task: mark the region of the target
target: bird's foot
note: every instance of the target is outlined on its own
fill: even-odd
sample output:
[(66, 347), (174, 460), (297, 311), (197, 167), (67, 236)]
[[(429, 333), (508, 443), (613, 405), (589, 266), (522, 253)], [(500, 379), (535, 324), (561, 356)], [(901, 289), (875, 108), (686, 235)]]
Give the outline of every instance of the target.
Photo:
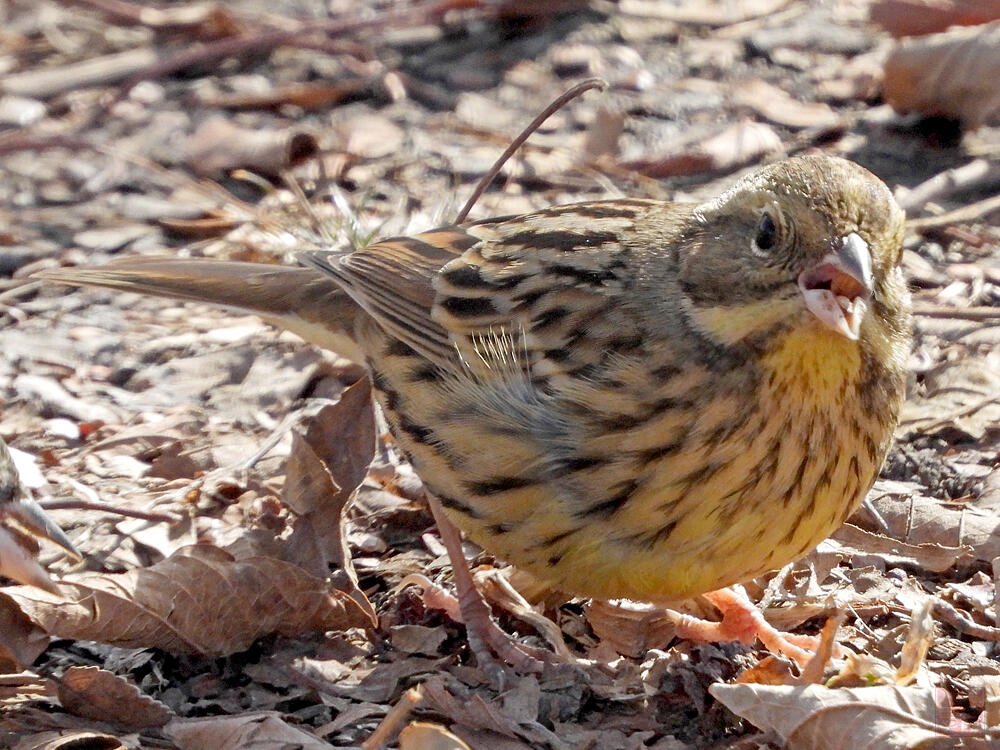
[[(465, 624), (470, 649), (492, 686), (501, 689), (505, 680), (505, 665), (520, 673), (533, 673), (541, 671), (550, 655), (542, 650), (516, 642), (491, 619), (489, 607), (476, 587), (470, 591), (460, 590), (458, 597), (421, 574), (410, 574), (399, 583), (398, 588), (415, 585), (423, 589), (423, 599), (426, 606), (443, 610), (454, 620)], [(463, 606), (462, 596), (466, 599)]]
[(492, 620), (489, 606), (475, 585), (462, 549), (460, 535), (457, 529), (446, 517), (436, 498), (428, 496), (429, 504), (442, 540), (451, 561), (457, 596), (457, 606), (462, 620), (466, 625), (469, 647), (492, 686), (502, 689), (505, 683), (505, 663), (519, 673), (540, 673), (544, 667), (545, 652), (516, 642)]
[[(768, 623), (740, 585), (704, 594), (706, 598), (719, 609), (723, 617), (721, 623), (704, 620), (689, 615), (677, 613), (675, 623), (677, 637), (698, 641), (737, 642), (749, 645), (758, 639), (769, 651), (782, 654), (795, 662), (803, 670), (820, 650), (821, 638), (779, 631)], [(842, 656), (840, 647), (835, 646), (833, 656)]]

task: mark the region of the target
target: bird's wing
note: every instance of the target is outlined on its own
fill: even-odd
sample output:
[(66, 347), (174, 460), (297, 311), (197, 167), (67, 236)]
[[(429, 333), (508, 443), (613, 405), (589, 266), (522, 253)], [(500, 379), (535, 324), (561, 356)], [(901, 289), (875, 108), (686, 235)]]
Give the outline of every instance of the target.
[(475, 361), (522, 363), (538, 358), (531, 355), (565, 346), (612, 305), (628, 283), (626, 249), (619, 239), (654, 202), (644, 201), (615, 201), (572, 204), (512, 218), (495, 219), (459, 227), (447, 227), (411, 237), (388, 239), (349, 254), (314, 252), (302, 254), (303, 262), (331, 274), (384, 329), (446, 371), (454, 372)]
[(390, 238), (351, 253), (313, 251), (300, 254), (301, 261), (334, 277), (355, 302), (378, 322), (385, 331), (422, 354), (443, 369), (450, 369), (455, 353), (448, 331), (434, 321), (430, 315), (436, 298), (432, 280), (448, 262), (453, 260), (481, 240), (460, 228), (442, 228), (411, 237)]

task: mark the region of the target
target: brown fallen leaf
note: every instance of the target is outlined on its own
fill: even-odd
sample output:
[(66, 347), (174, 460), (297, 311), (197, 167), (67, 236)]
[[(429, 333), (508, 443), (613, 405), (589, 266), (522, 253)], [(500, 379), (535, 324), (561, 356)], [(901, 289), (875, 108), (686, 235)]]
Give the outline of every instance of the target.
[(53, 637), (99, 641), (125, 647), (157, 647), (169, 652), (223, 656), (245, 650), (255, 639), (275, 633), (291, 637), (310, 631), (372, 626), (372, 622), (351, 597), (296, 566), (274, 558), (256, 556), (237, 560), (224, 550), (207, 544), (186, 547), (156, 565), (119, 574), (80, 574), (61, 579), (57, 595), (22, 585), (0, 588), (0, 594), (14, 602), (35, 623)]
[(735, 103), (749, 108), (762, 117), (772, 122), (794, 128), (834, 128), (845, 125), (844, 119), (828, 105), (821, 102), (803, 102), (796, 99), (784, 90), (759, 79), (754, 79), (747, 81), (741, 81), (734, 85), (733, 96)]
[(85, 667), (74, 666), (67, 669), (58, 682), (58, 696), (61, 704), (69, 713), (85, 718), (137, 728), (158, 727), (168, 723), (174, 714), (167, 706), (145, 695), (134, 685), (117, 675), (95, 666)]
[(445, 681), (439, 677), (432, 677), (422, 684), (426, 705), (457, 723), (476, 729), (487, 729), (502, 735), (514, 738), (518, 738), (519, 721), (505, 712), (501, 700), (487, 702), (480, 693), (458, 697), (449, 691)]
[(293, 432), (293, 447), (287, 463), (282, 500), (299, 515), (291, 543), (292, 557), (305, 568), (322, 575), (331, 561), (337, 566), (333, 576), (338, 588), (349, 594), (374, 622), (376, 618), (374, 607), (359, 587), (345, 533), (344, 516), (349, 500), (366, 475), (375, 451), (376, 431), (369, 379), (364, 377), (345, 389), (336, 403), (323, 407), (315, 416), (303, 423), (305, 432)]
[(338, 150), (360, 159), (375, 159), (384, 157), (396, 152), (403, 147), (406, 137), (405, 131), (388, 118), (378, 114), (366, 113), (357, 116), (337, 126), (339, 141)]
[(207, 107), (240, 110), (252, 110), (275, 109), (288, 105), (299, 107), (307, 111), (325, 110), (371, 86), (371, 82), (364, 79), (354, 79), (342, 81), (318, 81), (289, 83), (274, 86), (263, 92), (209, 94), (199, 95), (199, 104)]
[(964, 126), (971, 129), (1000, 120), (1000, 21), (984, 25), (954, 29), (949, 32), (905, 40), (899, 43), (886, 60), (884, 71), (884, 99), (899, 112), (917, 112), (929, 116), (941, 116), (961, 120)]
[(871, 7), (869, 13), (870, 20), (895, 36), (921, 35), (944, 31), (953, 26), (971, 26), (986, 23), (1000, 18), (1000, 0), (877, 0)]
[(172, 740), (180, 750), (242, 750), (246, 748), (296, 748), (300, 750), (329, 750), (330, 745), (303, 729), (287, 723), (275, 712), (256, 712), (230, 716), (218, 716), (188, 719), (174, 719), (163, 728), (164, 734)]
[(917, 434), (933, 435), (938, 434), (957, 436), (961, 439), (982, 440), (988, 433), (997, 432), (1000, 424), (1000, 351), (994, 351), (983, 357), (967, 357), (945, 362), (924, 373), (924, 394), (907, 400), (901, 410), (897, 438), (907, 438)]
[(318, 151), (318, 145), (313, 135), (294, 129), (270, 130), (259, 130), (242, 128), (221, 117), (214, 117), (202, 123), (189, 139), (186, 151), (186, 162), (195, 173), (204, 177), (219, 177), (239, 168), (271, 177), (314, 156)]
[[(872, 503), (886, 524), (890, 536), (912, 545), (937, 544), (952, 548), (965, 548), (971, 551), (971, 560), (963, 556), (962, 561), (988, 563), (1000, 554), (1000, 520), (995, 507), (982, 505), (986, 492), (981, 496), (979, 504), (947, 503), (920, 493), (920, 486), (914, 483), (879, 480), (873, 490)], [(861, 510), (858, 515), (864, 518), (865, 511)]]
[(877, 557), (884, 561), (887, 568), (902, 566), (907, 566), (933, 572), (944, 572), (958, 566), (971, 564), (975, 558), (972, 548), (964, 545), (950, 547), (935, 543), (912, 544), (868, 531), (848, 523), (835, 532), (826, 544), (826, 548), (843, 554), (847, 557)]
[(664, 609), (632, 602), (612, 602), (594, 599), (588, 602), (585, 607), (587, 621), (604, 646), (611, 648), (615, 653), (633, 658), (640, 658), (651, 648), (665, 648), (674, 637), (676, 629), (675, 622)]
[(922, 747), (958, 747), (951, 744), (939, 744), (949, 740), (950, 705), (945, 691), (932, 688), (907, 688), (892, 686), (830, 689), (820, 685), (790, 686), (754, 684), (715, 684), (708, 691), (729, 709), (765, 731), (773, 731), (789, 746), (801, 750), (898, 750)]
[(47, 648), (51, 639), (45, 632), (33, 623), (12, 600), (0, 596), (0, 671), (7, 672), (33, 663)]

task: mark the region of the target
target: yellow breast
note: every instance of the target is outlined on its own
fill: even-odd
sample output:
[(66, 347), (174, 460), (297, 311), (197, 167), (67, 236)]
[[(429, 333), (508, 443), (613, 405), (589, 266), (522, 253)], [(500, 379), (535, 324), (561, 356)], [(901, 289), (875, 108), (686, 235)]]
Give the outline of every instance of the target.
[(759, 387), (752, 394), (731, 395), (709, 403), (689, 424), (684, 447), (664, 457), (654, 468), (652, 478), (618, 515), (592, 528), (590, 538), (569, 549), (551, 575), (572, 591), (603, 597), (621, 597), (660, 602), (675, 601), (747, 579), (801, 557), (839, 526), (861, 501), (874, 480), (891, 427), (862, 412), (857, 393), (861, 360), (856, 344), (834, 335), (819, 343), (812, 331), (794, 332), (760, 363)]
[[(596, 417), (589, 423), (565, 424), (517, 392), (471, 394), (469, 384), (448, 386), (439, 379), (420, 376), (419, 358), (389, 353), (377, 363), (388, 376), (376, 379), (388, 417), (419, 473), (463, 531), (485, 549), (569, 593), (582, 596), (672, 602), (744, 580), (802, 556), (833, 531), (862, 500), (882, 460), (892, 426), (862, 412), (858, 391), (863, 363), (856, 343), (813, 328), (787, 334), (778, 346), (731, 378), (691, 363), (658, 387), (656, 401), (664, 408), (609, 431)], [(629, 399), (601, 399), (597, 384), (590, 402), (586, 384), (575, 384), (573, 398), (600, 409), (621, 410)], [(752, 388), (743, 387), (745, 372), (755, 372)], [(568, 454), (559, 453), (563, 442), (577, 440)], [(623, 365), (620, 380), (628, 382), (632, 369)]]

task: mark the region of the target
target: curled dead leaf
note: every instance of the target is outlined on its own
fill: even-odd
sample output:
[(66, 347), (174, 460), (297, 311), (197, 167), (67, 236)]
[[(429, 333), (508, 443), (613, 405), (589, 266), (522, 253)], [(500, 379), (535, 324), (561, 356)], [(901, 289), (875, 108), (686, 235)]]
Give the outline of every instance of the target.
[(172, 718), (173, 712), (165, 705), (143, 694), (138, 688), (119, 676), (95, 666), (87, 667), (74, 666), (67, 669), (58, 683), (58, 696), (62, 705), (69, 713), (85, 718), (138, 728), (163, 726)]
[(256, 639), (274, 633), (292, 637), (306, 632), (372, 626), (371, 620), (351, 597), (292, 564), (273, 558), (256, 556), (237, 560), (225, 550), (209, 545), (197, 545), (182, 549), (156, 565), (119, 574), (79, 574), (61, 580), (58, 595), (21, 585), (0, 589), (0, 594), (12, 600), (37, 625), (54, 637), (91, 640), (127, 647), (156, 647), (170, 652), (222, 656), (245, 650)]
[(334, 579), (339, 589), (349, 594), (374, 622), (375, 609), (359, 586), (344, 529), (344, 515), (351, 497), (366, 475), (375, 451), (376, 431), (369, 379), (362, 378), (344, 390), (336, 403), (325, 406), (314, 416), (303, 423), (304, 432), (293, 432), (293, 446), (288, 461), (282, 499), (301, 517), (297, 519), (291, 546), (293, 558), (305, 568), (326, 570), (329, 563), (335, 563)]
[(896, 37), (942, 32), (953, 26), (969, 26), (981, 24), (1000, 18), (1000, 2), (996, 0), (879, 0), (872, 4), (869, 13), (871, 21), (877, 24)]
[(764, 118), (772, 122), (794, 128), (836, 128), (845, 124), (843, 118), (828, 105), (821, 102), (802, 102), (783, 90), (760, 79), (739, 82), (734, 88), (733, 96), (737, 103), (751, 109)]
[(218, 177), (240, 168), (268, 176), (276, 176), (286, 169), (312, 157), (318, 152), (318, 144), (311, 134), (292, 129), (274, 130), (256, 130), (242, 128), (223, 118), (217, 117), (205, 121), (190, 138), (187, 145), (187, 163), (196, 174), (206, 177)]
[(650, 648), (662, 647), (673, 639), (676, 628), (674, 620), (663, 609), (632, 602), (620, 602), (614, 603), (595, 599), (588, 602), (585, 609), (588, 622), (602, 643), (613, 649), (616, 653), (634, 658), (642, 657)]
[(1000, 120), (1000, 21), (984, 25), (955, 29), (944, 33), (909, 39), (898, 44), (884, 64), (884, 99), (899, 112), (917, 112), (930, 116), (942, 116), (961, 120), (966, 127), (973, 128)]
[(945, 691), (932, 688), (909, 688), (890, 686), (832, 689), (819, 685), (791, 686), (752, 684), (714, 684), (708, 691), (729, 709), (765, 731), (774, 731), (788, 746), (803, 750), (833, 750), (838, 747), (856, 750), (900, 750), (921, 747), (957, 747), (952, 744), (935, 744), (949, 741), (950, 705)]
[(164, 733), (182, 750), (203, 750), (208, 747), (217, 750), (240, 750), (244, 748), (297, 748), (301, 750), (327, 750), (331, 746), (304, 729), (296, 727), (286, 722), (276, 712), (257, 712), (230, 716), (217, 716), (188, 719), (174, 719), (164, 727)]

